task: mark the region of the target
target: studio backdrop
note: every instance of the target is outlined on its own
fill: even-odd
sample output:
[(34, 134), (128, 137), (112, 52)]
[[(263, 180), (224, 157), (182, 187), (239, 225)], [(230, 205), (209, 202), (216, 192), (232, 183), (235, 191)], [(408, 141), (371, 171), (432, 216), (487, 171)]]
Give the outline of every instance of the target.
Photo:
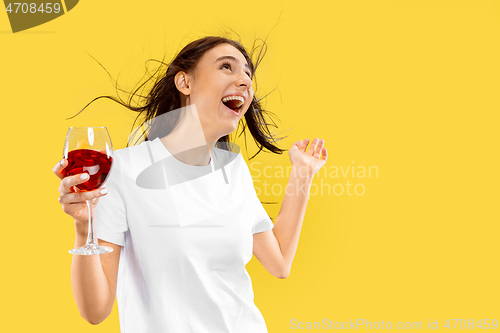
[[(79, 314), (71, 288), (71, 266), (75, 227), (72, 219), (62, 211), (58, 193), (59, 180), (51, 170), (62, 157), (64, 140), (69, 126), (107, 126), (115, 150), (125, 148), (136, 114), (107, 99), (98, 100), (77, 116), (68, 120), (99, 95), (128, 97), (124, 91), (129, 91), (160, 66), (159, 61), (169, 62), (183, 46), (200, 37), (214, 35), (234, 38), (250, 49), (255, 45), (265, 53), (256, 73), (254, 90), (276, 122), (273, 133), (284, 138), (276, 144), (286, 150), (298, 139), (324, 138), (329, 160), (314, 177), (295, 259), (287, 279), (274, 278), (254, 257), (246, 267), (252, 279), (256, 303), (266, 321), (269, 332), (278, 333), (304, 329), (412, 329), (464, 330), (499, 329), (499, 208), (500, 3), (494, 0), (346, 1), (166, 1), (69, 0), (53, 3), (36, 1), (0, 4), (0, 107), (3, 117), (1, 179), (2, 185), (0, 251), (2, 260), (0, 330), (6, 332), (120, 332), (117, 304), (108, 318), (96, 327), (89, 324)], [(273, 222), (279, 212), (291, 166), (287, 151), (280, 155), (263, 152), (250, 159), (258, 150), (251, 136), (234, 138), (252, 174), (255, 190)]]

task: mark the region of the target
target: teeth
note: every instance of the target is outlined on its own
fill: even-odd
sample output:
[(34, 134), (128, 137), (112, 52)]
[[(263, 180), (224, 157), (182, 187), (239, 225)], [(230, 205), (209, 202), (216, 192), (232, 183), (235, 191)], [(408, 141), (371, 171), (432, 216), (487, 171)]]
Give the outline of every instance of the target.
[(231, 100), (237, 100), (241, 102), (242, 103), (240, 103), (235, 107), (240, 107), (244, 102), (244, 98), (240, 96), (227, 96), (229, 97), (224, 97), (222, 100), (222, 102), (225, 102)]

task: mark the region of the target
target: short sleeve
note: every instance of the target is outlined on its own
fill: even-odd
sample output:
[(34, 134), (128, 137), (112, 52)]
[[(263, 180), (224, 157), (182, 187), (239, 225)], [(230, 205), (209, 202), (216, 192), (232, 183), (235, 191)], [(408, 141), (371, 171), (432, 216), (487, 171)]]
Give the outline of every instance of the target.
[(250, 194), (249, 197), (249, 203), (250, 205), (249, 210), (252, 215), (253, 224), (252, 231), (253, 234), (262, 232), (270, 230), (274, 227), (273, 223), (259, 199), (255, 190), (253, 179), (251, 175), (250, 171), (246, 162), (240, 154), (245, 183), (245, 185)]
[(270, 230), (274, 227), (273, 223), (256, 194), (255, 189), (254, 189), (252, 194), (253, 200), (253, 209), (251, 210), (255, 212), (255, 221), (252, 230), (253, 234), (262, 232)]
[(96, 208), (94, 220), (95, 224), (96, 237), (103, 240), (122, 246), (125, 245), (125, 233), (128, 229), (128, 225), (126, 217), (126, 212), (123, 169), (121, 156), (115, 152), (112, 168), (104, 187), (108, 188), (108, 194), (100, 198)]

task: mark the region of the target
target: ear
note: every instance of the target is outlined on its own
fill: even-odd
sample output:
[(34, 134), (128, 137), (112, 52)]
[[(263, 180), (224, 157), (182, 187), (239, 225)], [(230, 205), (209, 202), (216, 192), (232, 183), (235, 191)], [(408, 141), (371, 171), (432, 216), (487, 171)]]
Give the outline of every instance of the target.
[(189, 77), (187, 73), (183, 71), (180, 71), (175, 75), (174, 80), (175, 84), (177, 88), (182, 94), (186, 96), (190, 95)]

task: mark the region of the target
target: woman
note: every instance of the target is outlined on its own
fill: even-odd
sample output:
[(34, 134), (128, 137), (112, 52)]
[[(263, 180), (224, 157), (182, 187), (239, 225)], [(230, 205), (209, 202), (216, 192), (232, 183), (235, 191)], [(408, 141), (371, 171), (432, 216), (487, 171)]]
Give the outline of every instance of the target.
[[(248, 167), (241, 156), (226, 149), (230, 146), (228, 135), (235, 131), (243, 117), (253, 137), (260, 146), (277, 153), (282, 151), (272, 144), (272, 136), (266, 135), (266, 126), (258, 100), (254, 96), (252, 86), (254, 66), (245, 49), (235, 41), (219, 37), (206, 37), (188, 44), (171, 63), (164, 77), (156, 82), (150, 93), (145, 107), (135, 109), (146, 113), (146, 120), (152, 120), (146, 140), (139, 145), (116, 151), (113, 169), (104, 188), (90, 192), (71, 192), (72, 187), (87, 180), (78, 175), (62, 178), (62, 170), (68, 163), (64, 160), (57, 164), (53, 171), (61, 180), (59, 201), (64, 211), (75, 220), (75, 248), (84, 245), (87, 237), (88, 219), (85, 201), (94, 198), (96, 231), (100, 244), (113, 248), (113, 252), (98, 256), (74, 256), (72, 264), (72, 288), (81, 316), (94, 325), (100, 323), (110, 314), (116, 294), (118, 301), (121, 332), (253, 332), (267, 332), (265, 321), (254, 303), (251, 281), (245, 268), (253, 253), (271, 275), (282, 279), (289, 275), (296, 250), (313, 176), (327, 161), (327, 151), (322, 140), (315, 138), (310, 145), (308, 139), (297, 141), (290, 147), (289, 156), (293, 167), (280, 211), (273, 224), (258, 199)], [(167, 184), (154, 188), (142, 185), (140, 178), (158, 163), (162, 163), (163, 173), (150, 172), (146, 177), (162, 177)], [(174, 108), (181, 111), (169, 120), (153, 121), (161, 115), (173, 114)]]

